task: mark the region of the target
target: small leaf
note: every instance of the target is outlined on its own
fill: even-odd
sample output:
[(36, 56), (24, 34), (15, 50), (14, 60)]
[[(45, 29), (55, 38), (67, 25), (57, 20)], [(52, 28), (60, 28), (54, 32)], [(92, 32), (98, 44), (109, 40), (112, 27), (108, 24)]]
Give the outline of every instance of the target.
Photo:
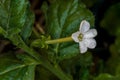
[[(67, 37), (71, 36), (71, 34), (79, 30), (80, 23), (82, 20), (86, 20), (90, 22), (91, 26), (95, 25), (94, 24), (94, 17), (92, 13), (87, 9), (86, 9), (85, 5), (77, 0), (57, 0), (53, 2), (52, 3), (49, 7), (45, 15), (46, 15), (46, 33), (50, 35), (52, 39), (63, 38), (63, 37)], [(74, 56), (75, 56), (80, 53), (79, 50), (78, 44), (72, 42), (68, 42), (68, 43), (57, 44), (55, 45), (51, 45), (51, 48), (49, 49), (52, 49), (53, 53), (57, 54), (61, 60), (64, 59), (70, 58)]]
[[(0, 80), (34, 80), (34, 76), (35, 70), (34, 72), (36, 65), (37, 64), (32, 64), (34, 62), (34, 61), (29, 58), (30, 61), (29, 60), (29, 64), (27, 60), (27, 64), (19, 60), (12, 54), (5, 54), (7, 55), (0, 56)], [(31, 63), (31, 60), (33, 62)]]

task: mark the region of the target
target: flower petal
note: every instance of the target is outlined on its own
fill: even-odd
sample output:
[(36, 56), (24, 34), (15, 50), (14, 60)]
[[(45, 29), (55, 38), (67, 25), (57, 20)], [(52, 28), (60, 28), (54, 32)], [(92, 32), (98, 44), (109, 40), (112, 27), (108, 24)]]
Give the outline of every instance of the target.
[(80, 32), (78, 31), (74, 33), (73, 33), (71, 37), (72, 37), (72, 38), (75, 42), (79, 42), (78, 35), (79, 37)]
[(89, 30), (85, 33), (84, 34), (84, 38), (92, 38), (96, 36), (97, 34), (97, 30), (95, 29), (91, 29)]
[(86, 46), (83, 42), (79, 42), (80, 53), (85, 53), (87, 51), (87, 47)]
[(83, 41), (86, 46), (87, 47), (91, 49), (95, 48), (96, 47), (96, 43), (95, 39), (89, 38), (91, 39), (84, 39)]
[(84, 20), (83, 20), (80, 25), (80, 28), (79, 29), (81, 33), (83, 33), (89, 30), (90, 29), (90, 25), (88, 21)]

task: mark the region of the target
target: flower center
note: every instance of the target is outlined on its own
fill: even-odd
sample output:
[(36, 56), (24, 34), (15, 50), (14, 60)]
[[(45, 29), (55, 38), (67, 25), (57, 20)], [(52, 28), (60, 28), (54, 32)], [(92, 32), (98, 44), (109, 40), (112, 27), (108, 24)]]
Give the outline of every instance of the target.
[(83, 37), (83, 34), (81, 32), (78, 37), (78, 40), (81, 41), (82, 41)]

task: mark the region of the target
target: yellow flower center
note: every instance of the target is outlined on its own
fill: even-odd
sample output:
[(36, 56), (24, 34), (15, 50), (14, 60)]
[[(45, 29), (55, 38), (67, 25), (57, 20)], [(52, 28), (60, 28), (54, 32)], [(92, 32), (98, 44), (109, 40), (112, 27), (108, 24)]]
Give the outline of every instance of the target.
[(78, 37), (79, 41), (82, 41), (83, 37), (83, 34), (81, 32)]

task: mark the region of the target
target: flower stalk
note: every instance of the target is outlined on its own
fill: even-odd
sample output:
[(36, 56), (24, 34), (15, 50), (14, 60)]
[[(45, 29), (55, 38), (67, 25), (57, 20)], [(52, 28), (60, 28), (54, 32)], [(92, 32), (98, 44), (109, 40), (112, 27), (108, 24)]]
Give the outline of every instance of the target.
[(62, 38), (58, 39), (50, 40), (50, 37), (41, 36), (41, 39), (38, 39), (32, 42), (31, 46), (34, 47), (46, 48), (44, 47), (48, 48), (48, 44), (54, 44), (67, 42), (74, 41), (77, 43), (79, 43), (80, 53), (84, 53), (89, 49), (87, 48), (92, 49), (96, 47), (96, 39), (95, 41), (94, 37), (97, 36), (97, 30), (95, 29), (90, 29), (90, 23), (88, 21), (84, 20), (80, 23), (80, 27), (78, 31), (74, 33), (71, 33), (73, 34), (69, 37)]
[(67, 38), (63, 38), (52, 40), (48, 40), (44, 42), (47, 44), (53, 44), (66, 42), (73, 41), (72, 37), (65, 37)]

